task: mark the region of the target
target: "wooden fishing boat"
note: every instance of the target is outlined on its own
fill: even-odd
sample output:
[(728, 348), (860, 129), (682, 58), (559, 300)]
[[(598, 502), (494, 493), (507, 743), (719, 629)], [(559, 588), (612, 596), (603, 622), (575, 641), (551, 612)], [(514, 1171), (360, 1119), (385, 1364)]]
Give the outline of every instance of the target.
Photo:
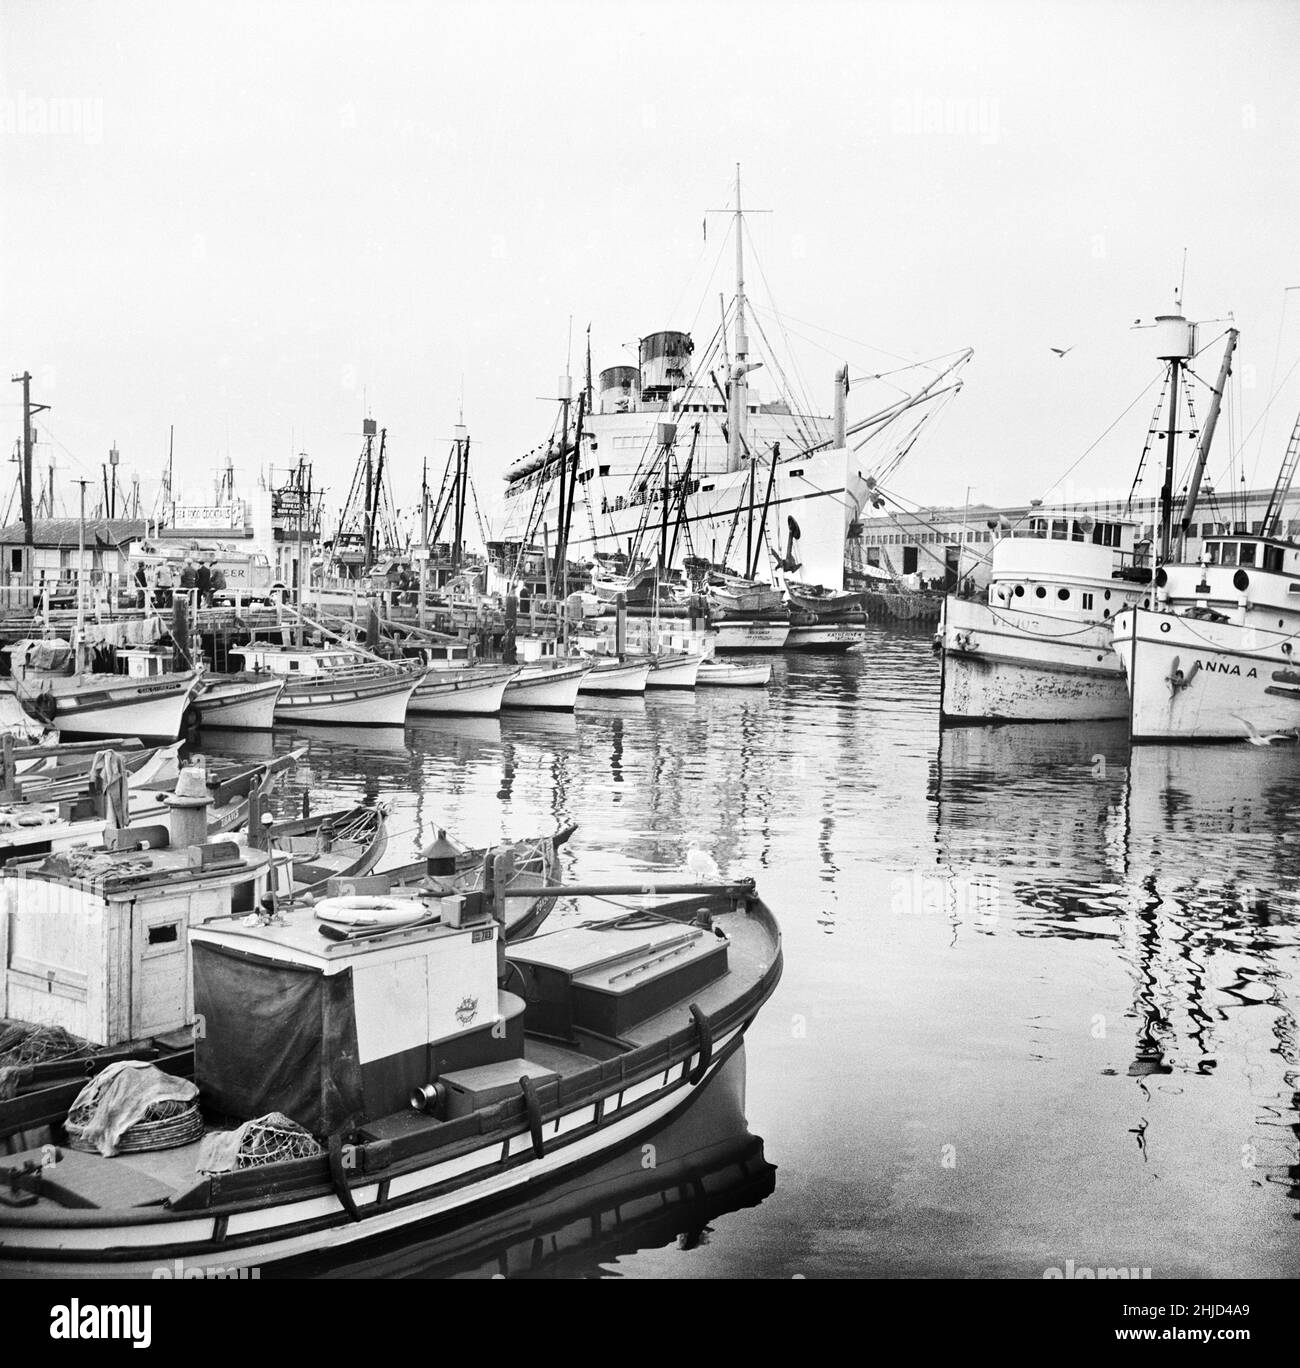
[(231, 658), (240, 657), (251, 670), (269, 673), (285, 681), (274, 712), (275, 722), (291, 724), (301, 722), (336, 725), (399, 726), (404, 723), (409, 700), (424, 676), (423, 666), (394, 662), (387, 665), (338, 648), (309, 649), (269, 645), (261, 642), (230, 651)]
[(710, 660), (702, 663), (697, 676), (697, 685), (703, 687), (763, 687), (771, 682), (772, 668), (769, 662), (743, 664)]
[(700, 669), (707, 659), (703, 654), (665, 652), (650, 657), (650, 667), (647, 683), (647, 689), (668, 689), (693, 690), (696, 686)]
[(579, 695), (631, 696), (644, 695), (651, 667), (650, 660), (640, 657), (618, 656), (600, 657), (588, 658), (592, 668), (579, 680), (578, 691)]
[[(658, 886), (666, 902), (646, 907), (645, 883), (531, 890), (577, 898), (582, 921), (502, 948), (492, 879), (480, 900), (412, 890), (404, 923), (346, 930), (320, 906), (289, 914), (279, 926), (250, 917), (191, 926), (195, 1009), (204, 1025), (195, 1047), (195, 1080), (205, 1134), (167, 1150), (116, 1155), (111, 1132), (96, 1154), (57, 1144), (0, 1159), (0, 1274), (153, 1276), (160, 1266), (258, 1268), (325, 1250), (356, 1251), (368, 1240), (439, 1218), (472, 1219), (485, 1206), (609, 1153), (679, 1112), (742, 1045), (745, 1031), (778, 982), (782, 965), (779, 930), (751, 883)], [(643, 904), (630, 913), (606, 900), (630, 895)]]
[(809, 585), (786, 578), (784, 582), (790, 620), (790, 631), (783, 648), (789, 650), (846, 651), (866, 639), (866, 620), (859, 593), (848, 590), (831, 590), (819, 585)]
[[(99, 846), (111, 831), (128, 827), (162, 827), (163, 836), (170, 840), (178, 779), (134, 785), (127, 780), (127, 795), (114, 798), (101, 780), (65, 796), (56, 795), (0, 805), (0, 861), (68, 850), (80, 845)], [(213, 836), (237, 830), (248, 821), (251, 793), (300, 757), (301, 750), (251, 765), (225, 765), (203, 769), (199, 783), (207, 795), (208, 834)]]
[(0, 689), (10, 691), (30, 715), (53, 726), (61, 736), (105, 737), (130, 736), (168, 741), (179, 738), (186, 709), (199, 685), (200, 676), (194, 671), (173, 672), (164, 668), (164, 660), (154, 652), (124, 651), (118, 652), (131, 674), (99, 673), (76, 669), (76, 653), (70, 643), (57, 640), (22, 640), (7, 648), (10, 655), (11, 677), (0, 680)]
[(191, 706), (200, 727), (252, 730), (271, 730), (280, 696), (285, 686), (285, 680), (264, 675), (243, 672), (230, 676), (206, 674)]
[(286, 853), (290, 860), (290, 894), (322, 888), (330, 879), (368, 874), (383, 856), (387, 844), (386, 809), (381, 805), (359, 805), (354, 808), (312, 815), (271, 826), (270, 844), (277, 853)]
[(539, 660), (522, 667), (517, 675), (507, 683), (503, 698), (503, 708), (508, 709), (559, 711), (574, 711), (581, 682), (591, 667), (590, 661)]
[[(96, 755), (103, 753), (104, 743), (100, 742), (95, 750), (73, 757), (67, 764), (47, 764), (40, 767), (31, 767), (15, 773), (12, 788), (24, 800), (55, 801), (87, 792)], [(129, 786), (133, 788), (154, 787), (175, 781), (179, 774), (179, 753), (182, 743), (178, 741), (165, 746), (122, 750), (115, 746), (127, 773)]]
[(433, 666), (416, 689), (408, 706), (408, 716), (429, 715), (494, 715), (500, 712), (507, 687), (520, 673), (519, 666), (479, 664), (466, 664), (459, 666)]

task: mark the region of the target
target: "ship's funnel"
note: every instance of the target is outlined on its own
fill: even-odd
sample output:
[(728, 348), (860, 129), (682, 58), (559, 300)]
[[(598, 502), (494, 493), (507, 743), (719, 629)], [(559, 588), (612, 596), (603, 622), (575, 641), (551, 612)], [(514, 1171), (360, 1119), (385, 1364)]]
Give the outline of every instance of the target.
[(693, 344), (689, 334), (675, 331), (666, 331), (649, 335), (640, 341), (640, 384), (642, 396), (648, 401), (655, 402), (667, 398), (672, 391), (686, 386), (688, 378)]
[(602, 370), (599, 375), (599, 413), (633, 412), (640, 397), (639, 374), (637, 367), (626, 365), (619, 365)]

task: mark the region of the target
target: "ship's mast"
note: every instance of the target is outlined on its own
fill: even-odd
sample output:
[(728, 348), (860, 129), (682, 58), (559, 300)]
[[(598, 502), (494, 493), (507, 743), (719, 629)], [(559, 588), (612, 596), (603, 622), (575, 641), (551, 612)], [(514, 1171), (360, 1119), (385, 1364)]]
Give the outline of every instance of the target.
[(743, 215), (739, 164), (737, 164), (735, 221), (736, 305), (733, 351), (734, 355), (729, 390), (730, 411), (728, 429), (728, 471), (740, 470), (745, 444), (742, 430), (747, 414), (747, 383), (745, 377), (751, 368), (747, 363), (748, 344), (745, 327), (744, 259), (743, 250)]

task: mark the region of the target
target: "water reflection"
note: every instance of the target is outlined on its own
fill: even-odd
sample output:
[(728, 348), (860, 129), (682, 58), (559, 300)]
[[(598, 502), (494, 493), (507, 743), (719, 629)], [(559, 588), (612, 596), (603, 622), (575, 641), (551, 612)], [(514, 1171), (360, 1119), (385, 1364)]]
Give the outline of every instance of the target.
[[(1123, 1124), (1145, 1165), (1177, 1154), (1183, 1177), (1235, 1171), (1247, 1184), (1296, 1194), (1297, 1032), (1292, 984), (1300, 941), (1300, 846), (1289, 818), (1300, 803), (1300, 772), (1295, 755), (1249, 747), (1127, 747), (1121, 728), (1024, 727), (954, 730), (941, 735), (930, 784), (939, 860), (947, 869), (998, 881), (997, 935), (1095, 944), (1107, 959), (1055, 957), (1062, 993), (1099, 1047), (1080, 1054), (1109, 1056), (1099, 1075), (1128, 1078), (1137, 1091), (1136, 1108), (1088, 1085), (1095, 1119)], [(1118, 966), (1128, 981), (1122, 1006), (1114, 979)]]

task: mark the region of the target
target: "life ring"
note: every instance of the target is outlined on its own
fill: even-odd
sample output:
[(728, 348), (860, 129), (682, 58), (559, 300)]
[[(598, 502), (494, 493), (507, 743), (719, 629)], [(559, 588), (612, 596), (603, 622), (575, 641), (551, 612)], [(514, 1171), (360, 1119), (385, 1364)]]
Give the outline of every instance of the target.
[(421, 920), (428, 914), (418, 901), (378, 895), (351, 895), (324, 899), (315, 904), (316, 918), (338, 925), (355, 926), (397, 927)]

